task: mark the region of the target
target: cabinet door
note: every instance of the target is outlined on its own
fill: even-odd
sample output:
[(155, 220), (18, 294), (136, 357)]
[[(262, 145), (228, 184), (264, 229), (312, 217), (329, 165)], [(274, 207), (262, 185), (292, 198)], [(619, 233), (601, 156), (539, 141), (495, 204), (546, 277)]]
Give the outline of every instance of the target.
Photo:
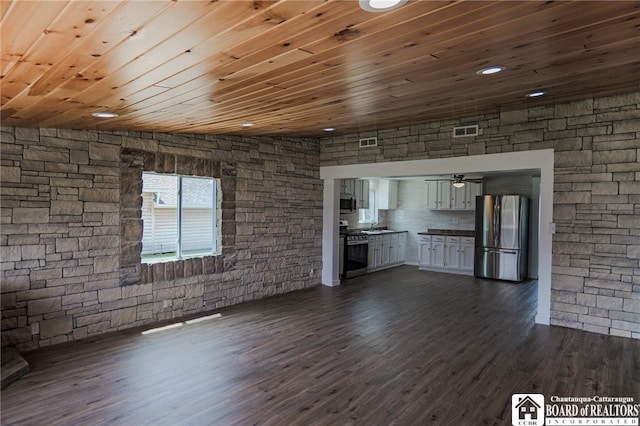
[(356, 180), (357, 204), (358, 209), (369, 209), (369, 180)]
[(420, 236), (419, 243), (419, 267), (431, 267), (431, 236)]
[(460, 256), (460, 269), (465, 271), (470, 272), (474, 270), (474, 242), (473, 238), (464, 238), (461, 243)]
[(341, 182), (341, 195), (347, 196), (350, 197), (355, 197), (356, 195), (355, 189), (356, 183), (356, 179), (343, 179)]
[(371, 269), (375, 267), (375, 249), (374, 251), (376, 236), (369, 236), (368, 239), (369, 243), (368, 250), (368, 269)]
[(389, 259), (390, 264), (394, 264), (398, 262), (398, 250), (399, 234), (391, 234), (390, 237), (390, 261)]
[(445, 268), (445, 244), (444, 237), (436, 237), (432, 237), (431, 252), (431, 266), (434, 267)]
[(475, 210), (475, 202), (476, 196), (481, 195), (482, 191), (481, 184), (475, 183), (467, 183), (465, 186), (466, 194), (466, 198), (464, 208), (466, 210)]
[(438, 192), (438, 181), (426, 181), (425, 184), (425, 207), (428, 209), (438, 209), (438, 200), (437, 196)]
[(382, 261), (384, 267), (390, 264), (390, 249), (391, 247), (389, 235), (385, 235), (383, 236), (382, 237), (382, 245), (383, 257)]
[(397, 192), (398, 182), (394, 180), (380, 179), (377, 185), (378, 209), (386, 210), (397, 209)]
[(447, 269), (459, 269), (460, 265), (460, 237), (446, 237), (445, 244), (446, 255), (445, 264)]
[(451, 209), (451, 190), (450, 192), (451, 185), (451, 181), (438, 181), (438, 195), (437, 193), (438, 207), (440, 209)]
[(376, 268), (381, 267), (383, 263), (383, 256), (382, 241), (380, 237), (379, 236), (375, 243), (374, 252), (374, 264)]
[(398, 242), (398, 246), (397, 261), (401, 263), (405, 262), (406, 258), (406, 251), (407, 233), (404, 233), (404, 232), (399, 234)]
[(465, 184), (465, 186), (461, 188), (456, 188), (451, 185), (450, 189), (451, 195), (451, 209), (459, 210), (463, 210), (467, 209), (468, 191), (468, 184)]

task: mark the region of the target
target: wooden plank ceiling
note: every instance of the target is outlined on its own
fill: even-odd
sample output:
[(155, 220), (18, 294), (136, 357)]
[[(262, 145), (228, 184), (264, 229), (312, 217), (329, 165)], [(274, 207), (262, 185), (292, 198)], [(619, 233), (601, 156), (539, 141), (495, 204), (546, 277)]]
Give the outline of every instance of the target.
[[(321, 136), (325, 127), (335, 127), (337, 134), (373, 130), (444, 118), (454, 118), (631, 91), (640, 89), (640, 1), (459, 1), (415, 1), (387, 14), (361, 11), (357, 1), (314, 0), (248, 1), (46, 1), (1, 1), (1, 124), (15, 126), (232, 134)], [(489, 76), (476, 75), (476, 71), (490, 65), (506, 66), (505, 72)], [(117, 112), (117, 118), (99, 119), (91, 115), (101, 111)], [(539, 98), (526, 98), (526, 92), (543, 88), (548, 94)], [(241, 127), (244, 122), (254, 122), (253, 127)]]

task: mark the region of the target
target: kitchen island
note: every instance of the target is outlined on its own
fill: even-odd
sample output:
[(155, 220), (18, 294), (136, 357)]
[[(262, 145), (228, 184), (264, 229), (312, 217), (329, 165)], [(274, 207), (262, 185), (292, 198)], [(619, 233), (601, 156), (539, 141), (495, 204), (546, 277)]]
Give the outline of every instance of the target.
[(475, 230), (431, 229), (428, 230), (423, 232), (418, 232), (419, 238), (419, 270), (426, 270), (443, 272), (466, 275), (473, 275), (474, 270)]

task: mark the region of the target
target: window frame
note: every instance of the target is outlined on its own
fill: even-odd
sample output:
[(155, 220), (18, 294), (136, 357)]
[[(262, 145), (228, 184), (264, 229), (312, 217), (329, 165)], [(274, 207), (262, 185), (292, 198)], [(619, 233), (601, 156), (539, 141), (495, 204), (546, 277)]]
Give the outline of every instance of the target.
[[(377, 189), (375, 183), (370, 182), (369, 193), (369, 209), (358, 209), (358, 224), (374, 224), (378, 223), (377, 195)], [(367, 217), (364, 217), (367, 213), (371, 216)]]
[[(175, 208), (176, 212), (176, 245), (175, 256), (152, 259), (147, 258), (147, 260), (141, 252), (141, 264), (151, 264), (171, 262), (195, 258), (200, 258), (218, 255), (221, 242), (220, 233), (218, 227), (221, 210), (221, 206), (219, 202), (220, 196), (220, 179), (212, 177), (186, 175), (174, 173), (165, 173), (143, 170), (142, 175), (143, 185), (141, 193), (144, 193), (144, 175), (169, 176), (176, 177), (176, 204)], [(183, 179), (199, 179), (212, 182), (212, 189), (211, 195), (212, 199), (211, 208), (212, 212), (211, 225), (211, 233), (210, 250), (207, 252), (200, 252), (192, 254), (187, 254), (183, 253), (183, 194), (184, 196), (183, 183)], [(171, 190), (159, 191), (149, 191), (150, 192), (159, 193), (163, 192), (166, 193)], [(143, 225), (142, 240), (144, 240), (144, 227)], [(157, 205), (164, 209), (170, 207)], [(154, 207), (158, 204), (154, 201)]]

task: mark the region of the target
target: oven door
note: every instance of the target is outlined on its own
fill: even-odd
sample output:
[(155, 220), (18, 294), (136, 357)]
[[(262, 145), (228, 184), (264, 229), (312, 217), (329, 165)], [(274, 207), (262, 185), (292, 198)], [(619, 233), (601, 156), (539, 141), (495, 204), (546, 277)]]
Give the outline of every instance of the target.
[(365, 274), (367, 272), (368, 260), (368, 241), (347, 241), (346, 245), (345, 268), (345, 275), (347, 278)]

